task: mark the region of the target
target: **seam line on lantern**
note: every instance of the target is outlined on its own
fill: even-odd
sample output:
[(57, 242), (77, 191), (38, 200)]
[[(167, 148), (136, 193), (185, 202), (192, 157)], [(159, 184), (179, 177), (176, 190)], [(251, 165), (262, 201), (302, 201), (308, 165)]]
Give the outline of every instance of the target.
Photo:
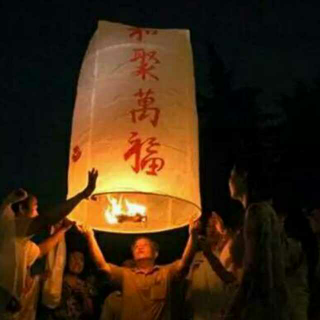
[(96, 193), (95, 196), (102, 196), (108, 194), (136, 194), (151, 195), (168, 198), (168, 197), (173, 199), (188, 203), (189, 204), (195, 207), (201, 211), (201, 206), (200, 206), (193, 202), (192, 201), (181, 198), (167, 194), (163, 194), (151, 192), (133, 191), (111, 191), (113, 192), (107, 191), (109, 192)]
[[(99, 51), (95, 49), (94, 66), (94, 80), (92, 88), (91, 99), (90, 103), (89, 122), (89, 127), (88, 148), (88, 160), (87, 169), (90, 170), (92, 166), (92, 131), (93, 125), (94, 107), (96, 99), (96, 87), (97, 77), (98, 61)], [(88, 211), (88, 206), (86, 202), (85, 220), (86, 222)], [(96, 39), (99, 37), (99, 31), (97, 28)], [(96, 41), (98, 40), (93, 40)]]

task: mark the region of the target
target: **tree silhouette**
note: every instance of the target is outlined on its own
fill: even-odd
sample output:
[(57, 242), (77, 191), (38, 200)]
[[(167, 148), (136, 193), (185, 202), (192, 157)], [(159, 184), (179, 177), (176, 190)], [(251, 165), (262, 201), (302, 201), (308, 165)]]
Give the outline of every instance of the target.
[(265, 93), (260, 87), (245, 87), (235, 88), (233, 81), (233, 71), (227, 69), (223, 61), (216, 52), (214, 45), (210, 44), (208, 49), (211, 61), (210, 80), (213, 90), (213, 98), (203, 97), (199, 93), (197, 97), (200, 128), (200, 168), (202, 203), (204, 211), (215, 209), (222, 211), (230, 218), (232, 212), (239, 209), (230, 204), (229, 194), (227, 182), (233, 160), (238, 155), (249, 157), (262, 155), (266, 164), (272, 168), (276, 168), (288, 150), (289, 137), (288, 130), (288, 117), (281, 102), (272, 95)]
[(320, 117), (320, 110), (319, 106), (320, 102), (320, 75), (313, 82), (311, 86), (307, 86), (303, 81), (297, 81), (295, 86), (293, 96), (285, 95), (281, 95), (281, 103), (288, 117), (288, 126), (290, 138), (290, 147), (299, 152), (303, 152), (312, 153), (314, 156), (319, 145), (319, 136), (316, 131)]
[(211, 65), (209, 81), (213, 89), (213, 96), (209, 98), (198, 94), (197, 97), (199, 120), (200, 144), (200, 173), (202, 204), (203, 210), (205, 214), (212, 210), (216, 210), (226, 217), (239, 217), (239, 214), (232, 214), (230, 212), (239, 211), (239, 207), (234, 205), (230, 200), (228, 188), (228, 178), (230, 173), (231, 165), (230, 159), (234, 158), (240, 149), (248, 148), (254, 135), (252, 133), (255, 127), (254, 123), (255, 115), (255, 101), (258, 95), (262, 91), (260, 88), (252, 87), (234, 88), (233, 77), (233, 71), (227, 69), (223, 61), (217, 53), (214, 44), (209, 44), (208, 49)]
[(320, 104), (320, 78), (319, 76), (309, 85), (301, 81), (297, 81), (292, 95), (282, 95), (279, 100), (286, 113), (287, 118), (288, 148), (286, 155), (283, 157), (279, 171), (295, 180), (297, 196), (299, 199), (299, 205), (305, 207), (320, 205), (319, 196), (320, 168), (319, 164), (320, 158), (318, 150), (319, 148), (319, 135), (317, 132), (318, 122), (320, 115), (319, 102)]

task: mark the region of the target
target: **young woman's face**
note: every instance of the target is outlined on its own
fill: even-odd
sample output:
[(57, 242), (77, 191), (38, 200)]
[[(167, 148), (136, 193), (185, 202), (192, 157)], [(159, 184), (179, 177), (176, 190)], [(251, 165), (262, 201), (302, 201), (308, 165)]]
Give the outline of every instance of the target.
[(78, 251), (71, 253), (69, 259), (69, 271), (75, 274), (79, 274), (83, 271), (84, 265), (84, 255), (80, 252), (76, 252)]
[(211, 216), (208, 221), (206, 228), (206, 235), (207, 241), (213, 245), (218, 245), (219, 242), (223, 239), (226, 234), (226, 232), (224, 228), (222, 220), (214, 216)]

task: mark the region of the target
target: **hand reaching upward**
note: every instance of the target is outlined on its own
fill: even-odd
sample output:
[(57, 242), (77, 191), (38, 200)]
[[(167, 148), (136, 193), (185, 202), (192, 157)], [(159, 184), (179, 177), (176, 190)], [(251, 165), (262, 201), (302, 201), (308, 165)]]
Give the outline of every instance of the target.
[(199, 219), (195, 220), (193, 219), (191, 219), (189, 225), (189, 235), (196, 236), (198, 235), (201, 225)]
[(89, 226), (82, 224), (76, 224), (76, 227), (79, 232), (84, 235), (87, 239), (93, 236), (94, 236), (94, 232), (92, 228)]
[(90, 196), (94, 191), (96, 187), (96, 183), (98, 176), (98, 172), (94, 167), (92, 170), (88, 172), (88, 182), (87, 186), (84, 190), (83, 193), (85, 198), (91, 197)]

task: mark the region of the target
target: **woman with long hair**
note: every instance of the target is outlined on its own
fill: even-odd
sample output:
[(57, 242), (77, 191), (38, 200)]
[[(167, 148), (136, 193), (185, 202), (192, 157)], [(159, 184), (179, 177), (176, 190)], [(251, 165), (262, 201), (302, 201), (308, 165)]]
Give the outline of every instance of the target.
[(241, 319), (251, 320), (255, 319), (264, 320), (284, 320), (288, 319), (288, 296), (285, 278), (285, 266), (284, 257), (281, 240), (281, 230), (278, 218), (271, 204), (271, 196), (270, 173), (261, 160), (253, 159), (242, 159), (236, 163), (231, 172), (229, 182), (229, 186), (231, 198), (240, 201), (246, 211), (244, 222), (244, 268), (243, 277), (238, 290), (229, 308), (224, 317), (226, 319), (243, 320)]

